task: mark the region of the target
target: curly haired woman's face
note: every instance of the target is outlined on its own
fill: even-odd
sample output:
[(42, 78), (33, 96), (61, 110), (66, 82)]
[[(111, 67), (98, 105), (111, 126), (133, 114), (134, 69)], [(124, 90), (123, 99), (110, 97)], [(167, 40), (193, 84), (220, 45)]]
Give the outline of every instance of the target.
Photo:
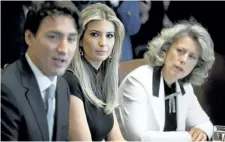
[(185, 77), (190, 74), (195, 67), (199, 59), (200, 53), (200, 48), (198, 43), (188, 36), (184, 36), (176, 41), (177, 42), (174, 42), (167, 52), (163, 69), (166, 75), (165, 75), (168, 80), (172, 80), (172, 82)]

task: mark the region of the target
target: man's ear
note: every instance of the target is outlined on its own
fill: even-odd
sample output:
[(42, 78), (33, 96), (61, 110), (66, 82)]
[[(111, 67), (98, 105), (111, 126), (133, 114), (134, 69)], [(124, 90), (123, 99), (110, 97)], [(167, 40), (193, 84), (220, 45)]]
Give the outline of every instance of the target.
[(28, 46), (30, 46), (32, 43), (34, 39), (34, 35), (30, 30), (26, 30), (25, 33), (25, 41)]

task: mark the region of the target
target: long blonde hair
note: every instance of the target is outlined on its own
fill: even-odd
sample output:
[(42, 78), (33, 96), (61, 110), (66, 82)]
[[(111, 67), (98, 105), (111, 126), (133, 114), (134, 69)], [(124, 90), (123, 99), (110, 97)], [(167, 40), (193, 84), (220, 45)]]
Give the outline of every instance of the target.
[(118, 104), (117, 102), (118, 100), (118, 69), (121, 51), (121, 47), (123, 42), (125, 31), (124, 27), (120, 20), (117, 17), (114, 11), (110, 8), (104, 4), (98, 3), (87, 6), (84, 10), (81, 11), (80, 16), (82, 25), (82, 29), (79, 42), (83, 36), (85, 30), (88, 23), (94, 20), (106, 20), (110, 21), (114, 24), (115, 28), (115, 41), (113, 49), (111, 55), (111, 59), (107, 58), (106, 60), (101, 63), (103, 64), (104, 62), (105, 66), (105, 74), (102, 84), (102, 91), (105, 96), (106, 94), (106, 102), (101, 101), (103, 100), (98, 99), (96, 95), (94, 94), (91, 82), (90, 77), (84, 64), (81, 58), (80, 51), (79, 47), (75, 52), (75, 54), (73, 60), (72, 60), (70, 68), (74, 73), (77, 77), (79, 79), (82, 90), (86, 98), (93, 104), (98, 107), (99, 107), (103, 108), (105, 113), (108, 114), (112, 113), (114, 109)]

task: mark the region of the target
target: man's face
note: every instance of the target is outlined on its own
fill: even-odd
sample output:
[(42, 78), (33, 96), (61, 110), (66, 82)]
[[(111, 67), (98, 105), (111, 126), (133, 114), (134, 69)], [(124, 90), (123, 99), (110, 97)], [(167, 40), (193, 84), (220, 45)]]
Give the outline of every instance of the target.
[(49, 16), (43, 19), (35, 36), (28, 30), (26, 31), (25, 36), (26, 42), (28, 45), (28, 54), (34, 64), (47, 76), (53, 76), (65, 74), (64, 73), (70, 63), (72, 58), (74, 54), (75, 49), (77, 48), (78, 32), (75, 22), (73, 18), (69, 16), (55, 16), (51, 17)]

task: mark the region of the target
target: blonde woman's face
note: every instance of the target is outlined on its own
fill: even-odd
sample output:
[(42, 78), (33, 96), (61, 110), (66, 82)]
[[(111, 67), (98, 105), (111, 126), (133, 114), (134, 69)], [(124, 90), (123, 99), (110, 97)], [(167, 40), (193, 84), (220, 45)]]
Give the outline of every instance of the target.
[(191, 38), (187, 36), (185, 36), (176, 41), (170, 48), (167, 52), (165, 60), (164, 68), (168, 78), (173, 80), (174, 81), (185, 77), (188, 75), (189, 75), (196, 65), (198, 61), (200, 53), (200, 48), (197, 42), (195, 41)]
[(92, 21), (87, 24), (83, 38), (81, 41), (81, 46), (83, 46), (84, 53), (85, 59), (86, 57), (89, 61), (96, 62), (101, 62), (107, 59), (110, 55), (114, 46), (115, 40), (115, 29), (114, 25), (111, 21), (103, 20), (95, 20), (93, 21)]

